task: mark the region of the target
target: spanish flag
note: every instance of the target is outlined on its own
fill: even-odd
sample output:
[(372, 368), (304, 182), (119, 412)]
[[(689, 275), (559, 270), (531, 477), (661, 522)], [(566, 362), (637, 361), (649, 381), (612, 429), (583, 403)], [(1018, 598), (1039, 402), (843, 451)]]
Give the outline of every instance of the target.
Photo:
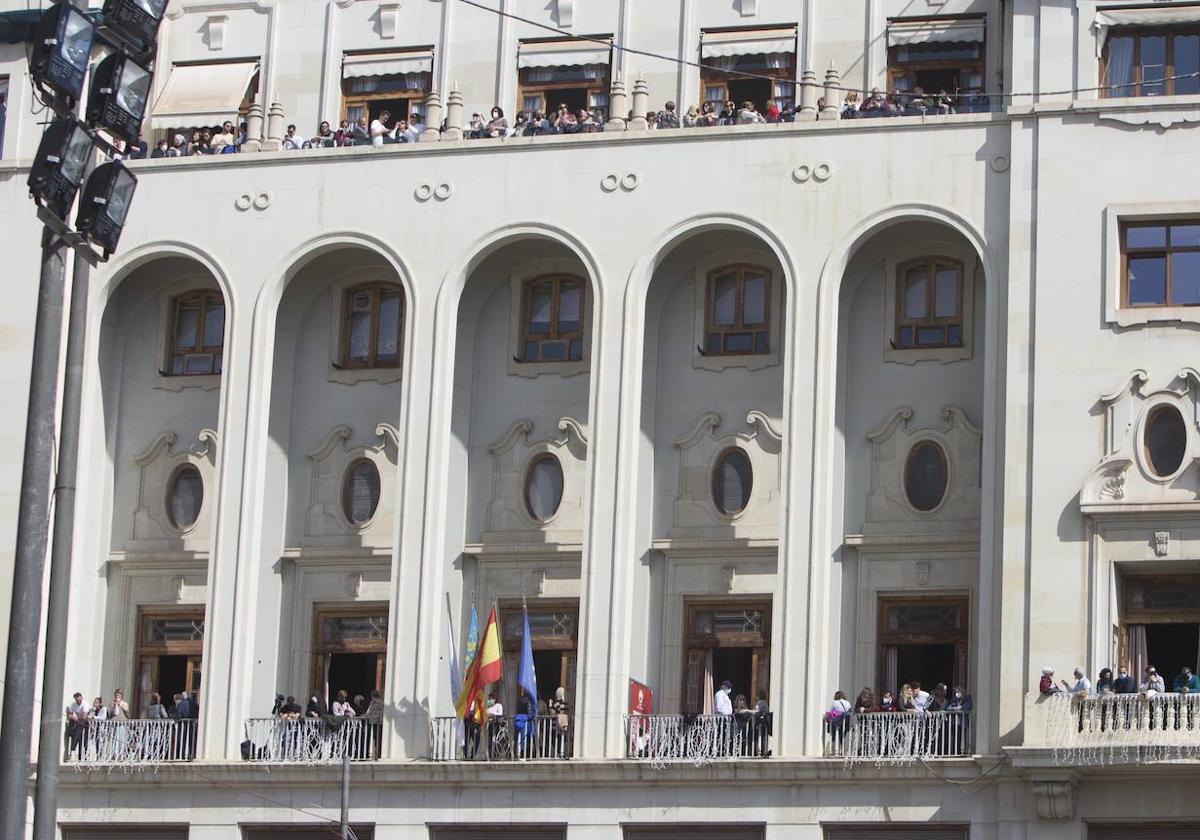
[(502, 660), (495, 611), (494, 607), (490, 612), (475, 656), (469, 665), (464, 676), (463, 689), (460, 693), (456, 702), (456, 718), (464, 719), (472, 703), (475, 705), (475, 720), (480, 723), (486, 722), (487, 716), (484, 693), (487, 685), (501, 679), (502, 671)]

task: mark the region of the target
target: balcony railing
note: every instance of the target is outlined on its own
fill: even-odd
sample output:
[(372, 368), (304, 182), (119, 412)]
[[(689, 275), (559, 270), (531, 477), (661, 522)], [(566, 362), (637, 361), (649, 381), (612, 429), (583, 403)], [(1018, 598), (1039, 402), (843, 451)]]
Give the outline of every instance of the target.
[(732, 760), (756, 757), (766, 757), (770, 754), (769, 741), (773, 724), (773, 713), (761, 716), (694, 715), (625, 715), (626, 751), (627, 758), (658, 764), (689, 763), (700, 765), (720, 760)]
[(972, 713), (963, 711), (936, 711), (932, 712), (883, 712), (846, 715), (835, 721), (825, 723), (825, 755), (844, 759), (848, 763), (902, 763), (971, 755), (973, 740)]
[(322, 718), (285, 719), (281, 718), (251, 719), (246, 721), (244, 727), (245, 739), (241, 745), (243, 759), (248, 762), (268, 764), (311, 765), (340, 763), (347, 754), (352, 761), (369, 761), (379, 759), (382, 734), (382, 723), (364, 718), (341, 718), (327, 716)]
[(175, 762), (190, 761), (195, 756), (197, 724), (196, 720), (154, 719), (132, 719), (128, 720), (91, 720), (74, 727), (68, 723), (66, 740), (67, 754), (66, 763), (79, 766), (110, 767), (122, 766), (131, 768)]
[(482, 726), (461, 723), (454, 717), (431, 718), (429, 731), (430, 759), (437, 761), (471, 760), (492, 761), (555, 761), (570, 758), (573, 735), (573, 719), (568, 716), (517, 716), (492, 717)]
[(1043, 698), (1050, 708), (1047, 717), (1047, 743), (1054, 748), (1056, 761), (1063, 764), (1115, 764), (1194, 760), (1200, 760), (1200, 694), (1160, 694), (1148, 697), (1140, 694), (1112, 695), (1101, 697), (1077, 698), (1066, 693)]

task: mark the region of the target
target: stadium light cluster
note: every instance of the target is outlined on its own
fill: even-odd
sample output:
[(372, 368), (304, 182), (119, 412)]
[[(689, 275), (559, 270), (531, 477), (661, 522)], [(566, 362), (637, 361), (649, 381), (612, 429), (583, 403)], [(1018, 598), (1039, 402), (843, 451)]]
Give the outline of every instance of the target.
[[(158, 33), (167, 0), (106, 0), (98, 16), (81, 10), (68, 0), (59, 0), (42, 13), (30, 53), (30, 74), (45, 103), (57, 114), (43, 135), (28, 181), (31, 196), (45, 212), (38, 212), (56, 232), (94, 261), (108, 258), (116, 248), (136, 185), (136, 177), (117, 160), (110, 160), (88, 170), (98, 151), (108, 157), (114, 152), (112, 140), (119, 138), (131, 144), (138, 141), (151, 90)], [(75, 116), (94, 51), (106, 53), (92, 69), (83, 122)], [(83, 189), (74, 232), (66, 221), (76, 196)], [(99, 256), (85, 242), (100, 247), (103, 256)]]

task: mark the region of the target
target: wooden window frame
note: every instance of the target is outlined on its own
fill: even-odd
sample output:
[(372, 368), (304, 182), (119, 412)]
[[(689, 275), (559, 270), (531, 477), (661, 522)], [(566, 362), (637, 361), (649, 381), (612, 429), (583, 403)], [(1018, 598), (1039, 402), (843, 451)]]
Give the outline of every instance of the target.
[[(172, 299), (169, 311), (169, 337), (167, 365), (163, 375), (174, 377), (205, 376), (220, 376), (223, 371), (225, 323), (228, 313), (222, 291), (215, 289), (194, 289), (176, 296)], [(191, 348), (183, 348), (179, 346), (176, 332), (180, 307), (193, 302), (198, 302), (196, 335), (199, 345)], [(203, 344), (207, 314), (213, 302), (219, 302), (222, 309), (222, 331), (221, 342), (216, 345)], [(208, 370), (200, 372), (187, 372), (187, 356), (211, 356)], [(183, 368), (179, 373), (174, 372), (174, 363), (176, 358), (183, 358)], [(216, 369), (215, 358), (219, 354), (221, 358), (220, 370)]]
[[(1200, 26), (1194, 25), (1164, 27), (1150, 27), (1130, 26), (1115, 28), (1109, 31), (1100, 62), (1100, 98), (1152, 97), (1178, 95), (1174, 93), (1175, 75), (1174, 36), (1200, 36)], [(1164, 36), (1166, 40), (1166, 62), (1163, 66), (1164, 76), (1161, 94), (1146, 94), (1141, 92), (1143, 82), (1140, 57), (1141, 45), (1141, 38)], [(1116, 96), (1111, 90), (1108, 76), (1109, 60), (1109, 46), (1113, 38), (1134, 37), (1133, 76), (1128, 86), (1134, 91)]]
[[(770, 79), (771, 91), (768, 101), (774, 102), (781, 110), (788, 104), (796, 105), (798, 101), (796, 91), (800, 88), (796, 75), (796, 50), (790, 53), (792, 62), (783, 68), (765, 68), (754, 71), (756, 76)], [(717, 104), (718, 100), (707, 100), (707, 92), (709, 87), (720, 87), (724, 93), (715, 110), (719, 113), (730, 99), (728, 82), (747, 78), (739, 73), (731, 73), (705, 65), (700, 68), (699, 97), (698, 101), (701, 108), (706, 100)], [(775, 87), (780, 81), (790, 85), (791, 96), (778, 97), (774, 96)], [(766, 102), (753, 104), (765, 108)], [(741, 102), (734, 102), (740, 110)]]
[[(956, 70), (959, 84), (964, 72), (979, 72), (983, 84), (978, 90), (959, 87), (946, 93), (952, 96), (969, 95), (977, 96), (986, 93), (986, 41), (979, 42), (979, 57), (975, 59), (951, 59), (901, 62), (897, 53), (906, 46), (893, 46), (888, 48), (887, 85), (886, 94), (898, 89), (896, 83), (898, 78), (925, 71)], [(917, 85), (913, 84), (906, 89), (901, 89), (901, 94), (911, 94)], [(931, 96), (937, 95), (938, 91), (925, 90), (925, 94)]]
[[(361, 529), (367, 527), (374, 519), (378, 512), (382, 498), (383, 478), (376, 462), (366, 457), (357, 457), (343, 471), (340, 492), (341, 512), (347, 523), (353, 528)], [(367, 519), (359, 521), (351, 518), (348, 493), (350, 480), (354, 471), (362, 464), (370, 465), (374, 470), (379, 485), (378, 490), (378, 496), (375, 498), (371, 514)]]
[[(970, 620), (970, 597), (966, 594), (939, 593), (919, 596), (891, 594), (878, 594), (877, 599), (876, 652), (876, 683), (880, 697), (884, 691), (896, 691), (900, 686), (886, 686), (887, 648), (900, 645), (953, 644), (955, 648), (954, 684), (962, 687), (969, 692), (971, 627)], [(959, 608), (959, 626), (956, 630), (925, 633), (889, 630), (886, 619), (889, 607), (907, 604), (936, 605), (952, 605)], [(897, 679), (902, 683), (908, 678), (904, 675), (897, 674)]]
[(598, 95), (602, 96), (605, 102), (603, 109), (605, 120), (610, 116), (610, 105), (609, 96), (612, 84), (612, 64), (610, 51), (610, 58), (606, 65), (606, 72), (603, 79), (583, 79), (564, 81), (536, 82), (526, 81), (526, 71), (532, 69), (544, 70), (552, 68), (518, 68), (517, 101), (517, 112), (526, 111), (531, 118), (533, 111), (524, 107), (524, 100), (528, 97), (537, 96), (541, 98), (541, 113), (548, 118), (550, 107), (556, 108), (559, 103), (552, 103), (549, 95), (558, 90), (586, 89), (587, 109), (590, 114), (595, 111), (590, 104), (592, 97)]
[[(391, 633), (390, 605), (386, 601), (378, 602), (347, 604), (313, 604), (312, 646), (311, 651), (311, 694), (324, 695), (326, 670), (330, 655), (363, 653), (376, 655), (376, 690), (383, 691), (386, 667), (387, 651)], [(380, 614), (388, 615), (388, 633), (383, 640), (368, 639), (344, 640), (339, 643), (323, 642), (321, 630), (324, 619), (328, 617), (350, 617)], [(332, 696), (326, 700), (332, 704)]]
[[(414, 108), (414, 102), (421, 106), (416, 109), (424, 118), (424, 104), (431, 90), (406, 90), (366, 94), (346, 94), (343, 87), (341, 114), (340, 120), (349, 120), (350, 109), (360, 107), (364, 109), (369, 120), (371, 111), (370, 103), (376, 101), (385, 101), (406, 100), (408, 112), (401, 117), (407, 121)], [(396, 118), (401, 115), (391, 114), (394, 128)]]
[[(343, 291), (339, 368), (344, 369), (362, 369), (401, 368), (403, 359), (403, 346), (406, 312), (404, 289), (399, 284), (380, 281), (373, 281), (349, 287)], [(364, 292), (371, 294), (369, 349), (369, 358), (365, 360), (351, 360), (350, 355), (350, 324), (354, 296)], [(399, 302), (396, 356), (395, 361), (379, 361), (380, 294), (384, 291), (396, 292)]]
[[(763, 266), (750, 263), (735, 263), (719, 267), (709, 272), (706, 276), (704, 342), (699, 349), (701, 355), (707, 357), (730, 356), (753, 356), (770, 355), (775, 337), (772, 330), (772, 294), (775, 274)], [(766, 283), (764, 294), (764, 315), (761, 329), (747, 328), (744, 322), (745, 275), (752, 272), (765, 277)], [(737, 286), (735, 294), (735, 324), (730, 326), (714, 324), (716, 280), (732, 272), (737, 274)], [(751, 349), (747, 351), (731, 351), (726, 349), (728, 334), (751, 332)], [(716, 352), (709, 351), (708, 342), (710, 334), (720, 334), (722, 350)], [(758, 350), (755, 336), (763, 331), (767, 334), (768, 345), (766, 350)]]
[[(710, 476), (710, 492), (714, 507), (720, 515), (728, 519), (735, 519), (745, 512), (752, 500), (755, 480), (753, 462), (748, 452), (744, 447), (736, 446), (727, 446), (719, 452), (713, 463)], [(745, 461), (749, 479), (746, 497), (741, 507), (735, 510), (726, 510), (722, 503), (718, 489), (720, 478), (720, 468), (726, 459), (732, 456), (735, 452), (740, 454)]]
[[(964, 263), (956, 258), (938, 255), (929, 255), (905, 261), (897, 266), (895, 280), (895, 330), (891, 343), (892, 349), (898, 351), (959, 348), (965, 346), (964, 301), (964, 290), (967, 272)], [(955, 315), (939, 317), (934, 316), (936, 301), (936, 272), (938, 265), (948, 265), (956, 268), (958, 273)], [(907, 272), (923, 264), (926, 268), (926, 316), (922, 318), (909, 318), (905, 316), (906, 291), (905, 284)], [(918, 343), (917, 337), (921, 328), (942, 328), (944, 337), (955, 324), (959, 329), (959, 342), (952, 345), (946, 341), (936, 344)], [(913, 331), (913, 344), (899, 344), (901, 332), (904, 327), (911, 327)]]
[[(1171, 227), (1176, 226), (1185, 226), (1200, 225), (1200, 218), (1179, 218), (1159, 220), (1142, 220), (1119, 223), (1119, 245), (1121, 265), (1120, 288), (1121, 309), (1142, 309), (1172, 307), (1200, 307), (1200, 303), (1174, 303), (1171, 301), (1173, 253), (1200, 253), (1200, 245), (1173, 247), (1171, 243)], [(1135, 304), (1129, 303), (1129, 259), (1132, 258), (1162, 256), (1165, 261), (1165, 279), (1164, 302)], [(1165, 231), (1165, 244), (1160, 246), (1129, 248), (1127, 244), (1127, 233), (1131, 228), (1163, 227)]]
[[(691, 656), (721, 648), (751, 648), (751, 684), (746, 695), (749, 703), (753, 704), (760, 690), (769, 691), (769, 671), (773, 615), (771, 598), (762, 596), (706, 597), (684, 598), (682, 638), (679, 708), (682, 712), (688, 704), (688, 661)], [(733, 634), (719, 637), (698, 635), (693, 632), (696, 612), (722, 609), (751, 610), (758, 609), (763, 611), (763, 630), (759, 633)], [(699, 708), (703, 708), (705, 697), (699, 697)], [(760, 672), (765, 684), (760, 685)]]
[[(131, 713), (136, 715), (142, 712), (142, 701), (141, 678), (143, 664), (148, 660), (155, 660), (151, 668), (157, 676), (157, 659), (163, 656), (185, 656), (190, 658), (184, 680), (190, 691), (193, 684), (193, 668), (203, 672), (203, 640), (151, 642), (145, 638), (145, 625), (148, 620), (182, 618), (197, 618), (206, 625), (203, 632), (207, 633), (206, 612), (204, 605), (183, 606), (138, 606), (136, 617), (137, 624), (135, 633), (136, 645), (134, 655), (134, 683), (129, 698)], [(196, 666), (190, 660), (197, 660)], [(150, 691), (157, 690), (154, 685)]]
[[(524, 280), (521, 291), (521, 337), (516, 361), (523, 363), (548, 364), (576, 363), (586, 361), (587, 351), (584, 335), (588, 319), (588, 281), (581, 276), (564, 273), (551, 273)], [(538, 284), (552, 283), (550, 332), (546, 333), (532, 333), (530, 305), (533, 290)], [(562, 286), (565, 281), (578, 284), (580, 291), (580, 308), (578, 329), (571, 331), (559, 330), (559, 309)], [(568, 342), (568, 351), (563, 359), (544, 359), (541, 353), (541, 343), (563, 341)], [(528, 342), (538, 342), (539, 354), (537, 359), (526, 359), (525, 349)], [(571, 358), (569, 342), (579, 340), (581, 345), (580, 358)]]

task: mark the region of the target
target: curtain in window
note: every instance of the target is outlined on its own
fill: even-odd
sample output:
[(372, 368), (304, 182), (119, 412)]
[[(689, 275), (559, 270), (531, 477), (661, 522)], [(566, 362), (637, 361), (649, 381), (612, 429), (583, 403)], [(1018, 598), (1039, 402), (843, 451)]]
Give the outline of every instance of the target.
[(876, 698), (881, 698), (884, 691), (891, 691), (894, 695), (898, 690), (898, 648), (894, 645), (887, 645), (884, 649), (884, 685), (879, 687)]
[(1134, 38), (1126, 36), (1108, 39), (1108, 57), (1106, 79), (1106, 83), (1109, 87), (1108, 96), (1128, 96), (1133, 95)]
[(1127, 639), (1130, 673), (1136, 682), (1140, 682), (1145, 669), (1148, 664), (1147, 637), (1145, 625), (1137, 624), (1127, 625)]
[(706, 652), (704, 664), (704, 673), (701, 691), (702, 695), (702, 705), (701, 709), (703, 714), (714, 714), (713, 699), (714, 699), (713, 670), (713, 655), (711, 649)]
[(742, 57), (738, 55), (730, 55), (728, 56), (711, 56), (703, 59), (703, 64), (708, 68), (722, 72), (729, 72), (735, 69), (738, 62)]

